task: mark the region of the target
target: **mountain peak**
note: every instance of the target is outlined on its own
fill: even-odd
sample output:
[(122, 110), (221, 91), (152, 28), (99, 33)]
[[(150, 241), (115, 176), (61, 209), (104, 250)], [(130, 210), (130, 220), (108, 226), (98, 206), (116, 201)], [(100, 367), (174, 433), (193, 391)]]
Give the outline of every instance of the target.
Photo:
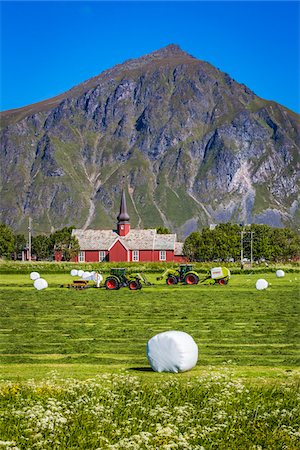
[(175, 44), (170, 44), (166, 46), (152, 52), (144, 55), (135, 59), (130, 59), (126, 61), (122, 64), (115, 66), (116, 68), (135, 69), (136, 67), (140, 67), (154, 62), (164, 62), (164, 60), (176, 59), (178, 62), (179, 58), (182, 62), (189, 60), (196, 60), (193, 56), (182, 50), (179, 45)]
[[(0, 183), (2, 220), (19, 232), (27, 229), (25, 218), (30, 214), (38, 227), (46, 231), (72, 225), (78, 228), (105, 228), (113, 226), (121, 192), (120, 181), (126, 175), (128, 183), (123, 188), (130, 193), (131, 202), (127, 206), (133, 227), (148, 227), (167, 226), (182, 236), (212, 223), (237, 222), (300, 226), (298, 197), (300, 190), (297, 174), (300, 132), (298, 125), (298, 117), (279, 105), (259, 98), (243, 85), (237, 83), (226, 74), (186, 53), (177, 45), (171, 44), (139, 58), (126, 61), (76, 86), (71, 90), (52, 99), (2, 114), (2, 126), (0, 163), (5, 169)], [(76, 171), (71, 162), (76, 160)]]
[(194, 58), (193, 56), (182, 50), (180, 46), (172, 43), (168, 45), (150, 53), (140, 58), (151, 59), (159, 59), (173, 57), (185, 57)]
[(172, 43), (153, 52), (153, 53), (166, 55), (167, 54), (169, 55), (186, 54), (181, 48), (178, 44), (174, 44)]

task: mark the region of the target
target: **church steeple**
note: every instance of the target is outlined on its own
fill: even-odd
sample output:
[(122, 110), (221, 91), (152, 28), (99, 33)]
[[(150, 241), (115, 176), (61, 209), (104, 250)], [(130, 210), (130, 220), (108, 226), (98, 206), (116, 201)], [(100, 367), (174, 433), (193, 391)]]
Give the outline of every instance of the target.
[(130, 220), (129, 215), (127, 211), (126, 200), (125, 192), (123, 188), (122, 194), (119, 214), (117, 217), (118, 222), (117, 225), (117, 230), (119, 235), (122, 236), (126, 236), (130, 230)]

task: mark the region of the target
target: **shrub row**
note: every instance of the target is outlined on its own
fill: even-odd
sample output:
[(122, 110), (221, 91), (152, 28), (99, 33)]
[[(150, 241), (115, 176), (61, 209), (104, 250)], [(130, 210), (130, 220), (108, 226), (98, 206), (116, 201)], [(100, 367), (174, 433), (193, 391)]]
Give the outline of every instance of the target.
[[(55, 274), (64, 273), (68, 273), (73, 268), (89, 271), (96, 270), (94, 271), (109, 272), (112, 267), (122, 267), (127, 268), (129, 272), (139, 272), (152, 273), (163, 272), (167, 269), (178, 268), (179, 263), (160, 263), (156, 262), (142, 263), (84, 263), (61, 262), (59, 263), (53, 262), (26, 262), (0, 261), (0, 274), (27, 274), (34, 270), (44, 274), (51, 273)], [(206, 273), (210, 268), (222, 265), (228, 267), (233, 274), (261, 273), (269, 273), (273, 272), (279, 268), (283, 268), (286, 273), (300, 272), (300, 268), (298, 263), (280, 264), (274, 264), (267, 266), (264, 264), (255, 264), (253, 268), (241, 269), (239, 263), (208, 262), (204, 263), (193, 263), (193, 269), (200, 273)]]

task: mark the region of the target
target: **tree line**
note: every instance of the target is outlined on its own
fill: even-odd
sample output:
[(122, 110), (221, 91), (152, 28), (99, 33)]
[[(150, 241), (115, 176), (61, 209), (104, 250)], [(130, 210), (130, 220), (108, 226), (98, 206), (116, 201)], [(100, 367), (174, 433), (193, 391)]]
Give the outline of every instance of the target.
[[(190, 261), (209, 261), (218, 260), (227, 261), (232, 259), (236, 261), (240, 259), (241, 245), (241, 234), (243, 230), (243, 241), (244, 257), (250, 258), (251, 247), (250, 232), (253, 233), (253, 260), (285, 261), (299, 258), (300, 238), (297, 232), (288, 228), (276, 228), (266, 225), (253, 224), (249, 226), (241, 226), (237, 224), (226, 223), (218, 225), (213, 229), (206, 227), (199, 231), (191, 233), (185, 240), (183, 251)], [(63, 260), (68, 261), (74, 258), (78, 253), (80, 249), (77, 238), (72, 235), (73, 227), (65, 227), (49, 235), (37, 235), (32, 238), (32, 255), (38, 260), (54, 259), (55, 250), (61, 252)], [(27, 245), (27, 240), (23, 234), (14, 234), (11, 228), (4, 224), (0, 224), (0, 257), (17, 259)], [(162, 234), (171, 232), (165, 227), (158, 227), (157, 232)]]
[[(42, 234), (32, 237), (31, 254), (38, 260), (54, 259), (55, 250), (61, 252), (63, 260), (68, 261), (75, 257), (80, 249), (78, 241), (76, 237), (72, 236), (73, 227), (64, 227), (63, 229), (55, 231), (55, 232), (49, 235)], [(14, 234), (12, 229), (8, 226), (4, 224), (0, 224), (0, 257), (7, 258), (18, 259), (18, 257), (27, 246), (28, 245), (27, 240), (23, 234)]]
[(232, 259), (239, 260), (241, 253), (241, 233), (243, 230), (243, 243), (244, 257), (250, 259), (251, 247), (251, 232), (253, 232), (253, 260), (286, 261), (299, 258), (300, 242), (299, 234), (294, 230), (287, 228), (276, 228), (266, 225), (253, 224), (248, 226), (241, 226), (237, 224), (226, 223), (218, 225), (213, 229), (206, 227), (199, 231), (191, 233), (186, 239), (184, 243), (184, 254), (192, 261), (212, 261), (215, 259), (226, 261)]

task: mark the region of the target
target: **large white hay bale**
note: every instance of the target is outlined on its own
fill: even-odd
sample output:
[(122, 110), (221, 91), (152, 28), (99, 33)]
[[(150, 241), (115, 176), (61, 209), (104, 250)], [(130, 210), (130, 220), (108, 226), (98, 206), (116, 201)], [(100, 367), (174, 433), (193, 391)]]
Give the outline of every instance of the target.
[(78, 276), (81, 277), (82, 277), (82, 276), (84, 272), (84, 271), (80, 269), (79, 271), (78, 269)]
[(279, 269), (279, 270), (276, 271), (276, 276), (279, 277), (284, 277), (285, 275), (284, 271)]
[(191, 336), (185, 332), (177, 331), (168, 331), (156, 335), (149, 340), (147, 344), (147, 358), (153, 370), (157, 372), (170, 372), (174, 373), (183, 372), (191, 369), (196, 365), (198, 358), (198, 349), (197, 345)]
[(34, 286), (37, 290), (41, 290), (47, 288), (48, 286), (48, 284), (46, 280), (42, 278), (41, 278), (34, 280)]
[(83, 280), (90, 280), (91, 278), (91, 272), (87, 271), (86, 271), (84, 272), (83, 272), (82, 276), (81, 276)]
[(70, 273), (71, 276), (77, 276), (78, 274), (78, 270), (76, 269), (72, 269)]
[(40, 278), (40, 274), (37, 272), (31, 272), (30, 275), (30, 279), (34, 281), (35, 280), (39, 279)]
[(259, 290), (263, 290), (267, 288), (268, 286), (268, 282), (264, 279), (258, 279), (256, 283), (256, 289)]

